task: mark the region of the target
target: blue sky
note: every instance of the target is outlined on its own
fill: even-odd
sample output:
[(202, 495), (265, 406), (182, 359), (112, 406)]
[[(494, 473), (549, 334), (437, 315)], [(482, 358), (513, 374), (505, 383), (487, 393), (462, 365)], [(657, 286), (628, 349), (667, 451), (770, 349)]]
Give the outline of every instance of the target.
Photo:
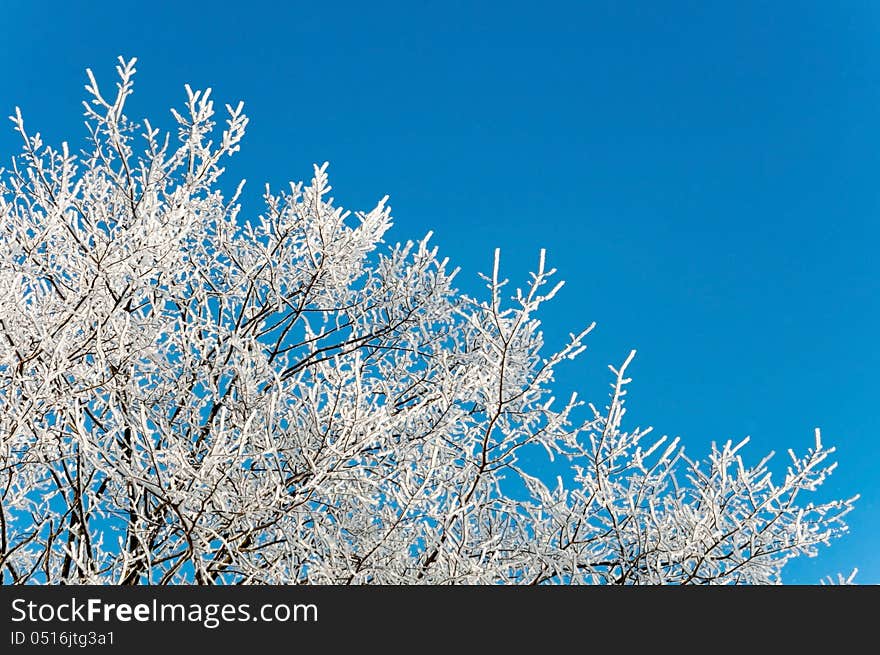
[[(476, 272), (490, 270), (493, 249), (500, 246), (507, 275), (524, 277), (542, 247), (568, 284), (543, 316), (551, 343), (595, 319), (598, 324), (583, 358), (560, 373), (560, 386), (581, 388), (594, 401), (605, 400), (608, 363), (620, 363), (634, 347), (629, 419), (682, 438), (692, 456), (706, 452), (710, 442), (751, 435), (752, 462), (769, 450), (807, 449), (816, 425), (839, 450), (840, 468), (826, 486), (826, 494), (863, 496), (850, 518), (852, 533), (812, 560), (800, 558), (787, 568), (786, 582), (812, 584), (825, 575), (859, 566), (862, 583), (880, 583), (879, 424), (877, 407), (880, 321), (877, 245), (880, 233), (880, 6), (872, 2), (452, 2), (152, 2), (135, 9), (109, 2), (6, 2), (0, 32), (4, 69), (0, 109), (6, 116), (19, 104), (30, 130), (39, 130), (50, 143), (84, 138), (80, 105), (87, 66), (109, 88), (117, 55), (139, 58), (131, 116), (171, 129), (169, 107), (182, 105), (184, 84), (213, 88), (216, 101), (243, 101), (251, 121), (242, 151), (228, 166), (229, 180), (246, 178), (254, 212), (265, 181), (277, 188), (311, 175), (311, 163), (329, 160), (335, 198), (349, 209), (369, 209), (387, 192), (396, 220), (390, 239), (419, 238), (432, 229), (441, 251), (464, 269), (458, 283), (469, 292), (479, 290)], [(0, 133), (0, 155), (5, 162), (20, 147), (10, 126)]]

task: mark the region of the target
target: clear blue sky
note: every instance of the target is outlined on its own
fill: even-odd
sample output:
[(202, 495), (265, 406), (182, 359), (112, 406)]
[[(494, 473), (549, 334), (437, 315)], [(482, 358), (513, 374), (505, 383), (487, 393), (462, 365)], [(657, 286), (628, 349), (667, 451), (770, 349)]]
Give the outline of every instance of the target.
[[(606, 364), (621, 362), (632, 347), (638, 349), (629, 399), (631, 420), (683, 438), (692, 456), (704, 453), (711, 441), (752, 435), (751, 461), (775, 448), (780, 465), (789, 446), (803, 452), (819, 425), (827, 443), (838, 444), (840, 468), (826, 486), (830, 494), (863, 496), (851, 519), (852, 533), (813, 560), (799, 559), (788, 567), (787, 582), (813, 584), (822, 576), (858, 566), (862, 583), (880, 583), (880, 475), (878, 260), (880, 233), (880, 5), (874, 2), (454, 2), (207, 2), (87, 3), (12, 1), (5, 3), (0, 34), (4, 66), (0, 113), (21, 105), (28, 126), (53, 143), (84, 138), (80, 106), (87, 66), (109, 87), (117, 54), (140, 58), (131, 118), (149, 117), (161, 128), (173, 126), (167, 107), (182, 105), (184, 84), (213, 87), (216, 101), (244, 101), (251, 121), (242, 151), (228, 168), (230, 179), (248, 178), (250, 198), (256, 202), (266, 181), (276, 188), (311, 174), (311, 163), (329, 160), (335, 198), (347, 208), (368, 209), (387, 192), (396, 221), (391, 239), (419, 238), (432, 228), (443, 253), (463, 268), (459, 286), (475, 292), (478, 271), (488, 271), (496, 245), (510, 277), (525, 276), (542, 246), (568, 285), (544, 315), (549, 338), (558, 344), (570, 330), (597, 320), (588, 352), (561, 375), (563, 387), (580, 386), (593, 401), (605, 400)], [(10, 127), (0, 132), (3, 163), (19, 146)]]

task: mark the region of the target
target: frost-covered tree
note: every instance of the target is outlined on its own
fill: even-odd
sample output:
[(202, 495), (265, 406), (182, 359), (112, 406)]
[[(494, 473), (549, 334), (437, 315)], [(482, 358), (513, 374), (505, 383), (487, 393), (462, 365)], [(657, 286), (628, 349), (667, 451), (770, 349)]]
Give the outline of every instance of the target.
[[(750, 465), (740, 456), (745, 441), (714, 446), (703, 460), (688, 458), (676, 440), (649, 438), (649, 430), (624, 428), (627, 359), (613, 374), (610, 398), (602, 408), (552, 398), (554, 369), (580, 353), (589, 328), (574, 334), (560, 352), (546, 353), (537, 312), (559, 290), (542, 252), (536, 270), (520, 289), (510, 290), (500, 271), (497, 250), (484, 297), (467, 296), (452, 287), (455, 273), (428, 240), (387, 245), (382, 240), (392, 221), (384, 198), (371, 212), (346, 213), (330, 197), (325, 165), (315, 168), (311, 183), (264, 195), (265, 213), (255, 218), (239, 217), (239, 192), (225, 198), (219, 187), (223, 159), (237, 151), (247, 123), (241, 106), (227, 107), (226, 129), (216, 135), (210, 91), (188, 91), (185, 110), (172, 113), (179, 126), (176, 143), (146, 122), (136, 126), (122, 112), (133, 85), (134, 61), (120, 60), (116, 97), (103, 96), (89, 71), (88, 146), (75, 156), (65, 142), (58, 151), (28, 132), (18, 109), (11, 119), (25, 146), (1, 179), (0, 202), (0, 572), (3, 583), (209, 584), (214, 583), (614, 583), (776, 583), (786, 562), (840, 535), (855, 498), (816, 504), (804, 502), (834, 468), (822, 440), (792, 461), (781, 479), (772, 479), (767, 458)], [(551, 484), (535, 474), (535, 444), (572, 469)]]

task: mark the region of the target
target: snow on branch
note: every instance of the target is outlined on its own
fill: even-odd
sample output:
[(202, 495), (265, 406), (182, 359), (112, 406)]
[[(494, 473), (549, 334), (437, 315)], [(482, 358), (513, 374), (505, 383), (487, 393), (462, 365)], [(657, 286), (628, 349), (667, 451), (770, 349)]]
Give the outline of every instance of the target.
[[(626, 426), (627, 374), (634, 351), (612, 373), (610, 398), (601, 410), (573, 395), (560, 403), (553, 392), (555, 370), (583, 353), (593, 324), (574, 331), (557, 352), (546, 349), (540, 314), (545, 302), (559, 302), (563, 285), (541, 249), (535, 270), (512, 293), (497, 249), (482, 297), (470, 297), (453, 287), (457, 273), (429, 239), (385, 244), (392, 218), (386, 195), (370, 211), (349, 213), (331, 197), (327, 163), (314, 167), (312, 181), (265, 193), (262, 215), (239, 217), (243, 181), (229, 194), (222, 180), (224, 159), (238, 152), (248, 121), (241, 103), (227, 104), (225, 122), (218, 128), (211, 91), (186, 88), (173, 136), (126, 118), (125, 105), (134, 88), (135, 60), (119, 59), (115, 94), (105, 94), (87, 70), (86, 147), (76, 155), (65, 143), (55, 150), (28, 129), (18, 108), (11, 119), (24, 145), (0, 184), (0, 583), (398, 584), (499, 583), (727, 584), (780, 582), (784, 563), (843, 534), (855, 498), (812, 503), (808, 498), (835, 469), (817, 430), (814, 445), (774, 478), (769, 457), (749, 464), (744, 441), (713, 446), (704, 460), (688, 457), (678, 441)], [(550, 481), (540, 476), (542, 453), (572, 467)]]

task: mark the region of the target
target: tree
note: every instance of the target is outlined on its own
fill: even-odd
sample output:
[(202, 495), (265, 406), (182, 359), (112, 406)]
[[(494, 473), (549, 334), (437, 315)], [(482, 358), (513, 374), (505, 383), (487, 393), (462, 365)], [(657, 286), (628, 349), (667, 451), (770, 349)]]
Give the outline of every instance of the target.
[[(333, 203), (325, 166), (315, 167), (312, 183), (265, 195), (265, 213), (254, 220), (238, 219), (241, 183), (230, 199), (219, 190), (222, 159), (236, 152), (248, 121), (241, 106), (229, 107), (225, 130), (216, 138), (210, 91), (188, 91), (185, 112), (171, 111), (179, 126), (177, 147), (147, 121), (136, 126), (122, 112), (132, 89), (135, 61), (120, 60), (118, 94), (105, 99), (90, 70), (86, 113), (90, 144), (79, 156), (44, 145), (39, 135), (30, 136), (17, 109), (12, 119), (25, 144), (0, 186), (0, 574), (3, 582), (151, 584), (198, 583), (774, 583), (786, 562), (843, 533), (855, 499), (801, 505), (802, 492), (814, 491), (834, 468), (816, 430), (815, 446), (793, 459), (781, 482), (773, 482), (767, 458), (748, 466), (741, 457), (742, 443), (713, 445), (705, 461), (687, 457), (677, 439), (649, 438), (650, 430), (624, 430), (626, 371), (634, 352), (613, 373), (611, 398), (603, 409), (550, 395), (556, 366), (582, 352), (590, 325), (558, 352), (546, 355), (537, 312), (560, 288), (542, 256), (524, 287), (508, 295), (496, 252), (485, 298), (473, 298), (453, 288), (455, 273), (428, 240), (386, 246), (382, 239), (392, 222), (385, 198), (368, 213), (349, 214)], [(572, 465), (572, 474), (553, 485), (533, 474), (535, 456), (521, 456), (535, 444)]]

